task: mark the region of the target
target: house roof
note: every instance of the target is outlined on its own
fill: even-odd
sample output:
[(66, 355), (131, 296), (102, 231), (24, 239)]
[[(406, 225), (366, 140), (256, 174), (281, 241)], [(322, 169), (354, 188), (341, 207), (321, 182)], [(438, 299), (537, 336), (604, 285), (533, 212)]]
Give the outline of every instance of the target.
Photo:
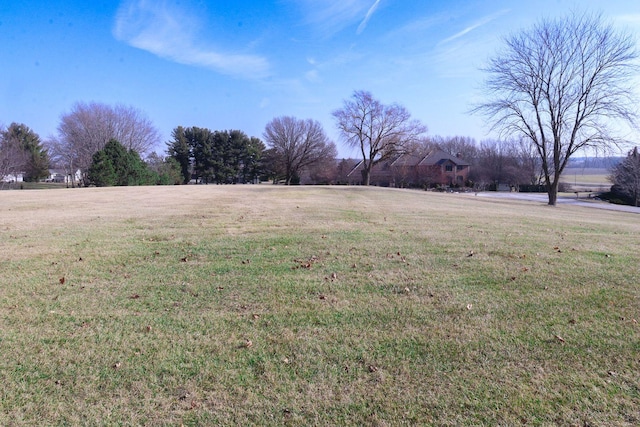
[(458, 166), (468, 166), (471, 164), (458, 157), (452, 155), (442, 150), (437, 149), (432, 151), (420, 161), (419, 165), (440, 165), (446, 161), (450, 161)]
[[(457, 166), (468, 166), (471, 164), (438, 148), (429, 152), (425, 155), (415, 154), (416, 153), (402, 154), (394, 157), (385, 162), (380, 163), (373, 168), (381, 172), (396, 167), (429, 166), (441, 165), (446, 162), (449, 161)], [(347, 176), (351, 176), (357, 171), (361, 170), (364, 162), (361, 160), (348, 159), (354, 162)]]

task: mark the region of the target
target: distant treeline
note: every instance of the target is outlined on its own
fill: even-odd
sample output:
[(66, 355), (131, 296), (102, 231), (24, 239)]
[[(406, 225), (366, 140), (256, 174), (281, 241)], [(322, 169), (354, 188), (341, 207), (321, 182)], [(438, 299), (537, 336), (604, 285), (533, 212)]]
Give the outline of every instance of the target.
[(572, 168), (598, 168), (611, 169), (622, 161), (625, 157), (572, 157), (569, 162), (567, 167)]

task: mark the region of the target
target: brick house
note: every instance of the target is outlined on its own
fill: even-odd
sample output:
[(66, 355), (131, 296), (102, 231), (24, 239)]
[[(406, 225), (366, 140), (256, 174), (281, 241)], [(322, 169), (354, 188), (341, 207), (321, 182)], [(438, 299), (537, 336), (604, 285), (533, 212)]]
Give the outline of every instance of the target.
[[(459, 157), (453, 156), (441, 150), (433, 149), (425, 155), (411, 154), (403, 154), (377, 164), (371, 170), (370, 185), (389, 187), (401, 187), (423, 188), (435, 186), (463, 186), (468, 179), (470, 164)], [(363, 181), (362, 176), (363, 162), (359, 161), (354, 167), (350, 169), (342, 181), (350, 185), (361, 185)]]

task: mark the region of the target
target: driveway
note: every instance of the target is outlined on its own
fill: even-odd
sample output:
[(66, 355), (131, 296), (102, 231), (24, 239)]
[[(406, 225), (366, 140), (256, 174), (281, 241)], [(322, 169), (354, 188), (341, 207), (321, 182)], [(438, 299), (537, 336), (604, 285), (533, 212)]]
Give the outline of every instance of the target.
[[(566, 204), (601, 209), (640, 214), (640, 207), (612, 204), (607, 202), (594, 199), (584, 198), (577, 198), (574, 196), (558, 196), (557, 204)], [(546, 193), (529, 193), (507, 192), (480, 192), (476, 193), (464, 193), (472, 196), (505, 199), (512, 199), (523, 200), (547, 204), (548, 202), (548, 197)]]

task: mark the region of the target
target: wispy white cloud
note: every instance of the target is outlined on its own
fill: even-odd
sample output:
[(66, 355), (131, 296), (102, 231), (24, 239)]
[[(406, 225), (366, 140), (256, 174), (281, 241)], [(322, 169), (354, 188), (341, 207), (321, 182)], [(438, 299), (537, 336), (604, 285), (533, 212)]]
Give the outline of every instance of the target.
[(379, 5), (381, 0), (376, 0), (374, 4), (369, 8), (365, 17), (358, 27), (357, 31), (357, 35), (358, 34), (362, 33), (366, 27), (371, 17), (375, 12), (377, 9)]
[(640, 14), (627, 14), (623, 15), (616, 16), (616, 20), (623, 22), (636, 24), (640, 24)]
[(460, 38), (473, 31), (492, 22), (493, 21), (509, 12), (509, 9), (503, 9), (493, 14), (486, 16), (472, 24), (455, 34), (441, 41), (439, 44), (445, 44)]
[(360, 24), (363, 30), (368, 21), (379, 5), (380, 0), (375, 1), (374, 5), (370, 6), (371, 0), (289, 0), (303, 9), (304, 17), (304, 24), (311, 24), (323, 37), (330, 37), (351, 25), (361, 20), (363, 15), (365, 15), (364, 19)]
[(201, 24), (196, 14), (167, 1), (141, 0), (125, 0), (120, 6), (114, 23), (113, 34), (115, 38), (132, 46), (149, 52), (162, 58), (182, 64), (203, 67), (213, 70), (219, 73), (241, 78), (256, 79), (267, 77), (269, 70), (269, 63), (263, 56), (224, 52), (206, 47), (206, 43), (201, 43), (196, 40), (197, 31)]

